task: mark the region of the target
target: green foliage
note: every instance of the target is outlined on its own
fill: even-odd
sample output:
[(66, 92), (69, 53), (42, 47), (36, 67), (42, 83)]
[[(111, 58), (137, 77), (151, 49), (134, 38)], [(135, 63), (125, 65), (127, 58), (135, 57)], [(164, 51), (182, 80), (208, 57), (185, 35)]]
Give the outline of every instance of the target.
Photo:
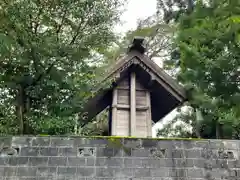
[(115, 39), (115, 35), (112, 30), (114, 25), (119, 21), (119, 15), (122, 2), (117, 0), (81, 1), (50, 1), (52, 0), (40, 1), (36, 0), (30, 1), (18, 1), (10, 0), (0, 2), (0, 55), (1, 59), (0, 64), (0, 92), (6, 92), (0, 104), (3, 108), (0, 125), (0, 133), (17, 134), (15, 133), (34, 134), (44, 133), (55, 134), (59, 134), (72, 133), (76, 121), (75, 114), (81, 112), (82, 106), (87, 98), (92, 94), (91, 90), (96, 83), (98, 61), (93, 57), (102, 54), (102, 50), (108, 47)]
[[(176, 47), (178, 47), (179, 58), (179, 62), (177, 62), (178, 58), (172, 58), (169, 64), (174, 63), (179, 65), (180, 70), (178, 76), (179, 81), (186, 85), (191, 87), (192, 91), (189, 93), (190, 105), (201, 110), (204, 120), (199, 125), (199, 130), (201, 137), (208, 138), (235, 138), (239, 139), (238, 135), (240, 118), (239, 107), (240, 105), (238, 100), (240, 91), (239, 84), (239, 71), (240, 63), (239, 59), (240, 55), (239, 42), (239, 34), (240, 26), (238, 22), (238, 18), (240, 2), (232, 0), (229, 1), (223, 0), (217, 1), (209, 1), (208, 4), (206, 2), (198, 1), (191, 13), (185, 14), (180, 18), (176, 40)], [(196, 116), (193, 114), (191, 123), (186, 122), (195, 128), (196, 125)]]
[(191, 13), (197, 1), (198, 0), (157, 0), (157, 8), (159, 12), (163, 14), (163, 18), (166, 23), (176, 22), (180, 19), (181, 15), (186, 14), (187, 14)]

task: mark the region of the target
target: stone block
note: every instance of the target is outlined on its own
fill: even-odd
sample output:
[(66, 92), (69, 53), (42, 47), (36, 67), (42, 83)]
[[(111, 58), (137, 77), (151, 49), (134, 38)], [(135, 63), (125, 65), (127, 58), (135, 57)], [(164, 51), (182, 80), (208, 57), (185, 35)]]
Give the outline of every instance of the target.
[(184, 158), (180, 159), (174, 159), (174, 161), (172, 165), (169, 161), (169, 166), (166, 167), (180, 167), (178, 168), (186, 167), (186, 168), (190, 167), (194, 167), (194, 160), (193, 159), (189, 159)]
[(16, 170), (17, 168), (17, 176), (21, 177), (24, 176), (30, 176), (31, 177), (36, 176), (37, 172), (37, 167), (30, 167), (26, 166), (28, 167), (16, 167), (18, 168), (15, 167)]
[(131, 156), (134, 157), (150, 157), (151, 155), (150, 151), (147, 149), (142, 148), (140, 149), (132, 149), (132, 151)]
[(171, 167), (174, 166), (174, 161), (172, 159), (166, 158), (159, 159), (153, 158), (148, 158), (146, 159), (142, 159), (142, 167), (155, 168)]
[(122, 167), (123, 165), (123, 158), (118, 158), (115, 157), (111, 158), (97, 158), (96, 161), (96, 166), (102, 166), (106, 167), (104, 166), (111, 167)]
[(7, 165), (12, 166), (23, 165), (21, 166), (26, 165), (24, 166), (28, 165), (28, 157), (9, 157)]
[(201, 149), (209, 147), (209, 140), (197, 140), (199, 141), (195, 141), (195, 148)]
[(177, 168), (170, 168), (169, 173), (169, 177), (178, 178), (186, 178), (187, 176), (187, 170), (183, 167), (179, 167)]
[(143, 139), (142, 142), (142, 147), (145, 148), (156, 148), (158, 144), (158, 141), (160, 140), (152, 139)]
[[(37, 180), (59, 180), (62, 179), (56, 176), (46, 176), (44, 177), (37, 177)], [(65, 180), (65, 177), (63, 177), (62, 180)]]
[(81, 178), (77, 177), (79, 176), (65, 176), (65, 180), (85, 180), (87, 179), (83, 177)]
[(68, 157), (67, 160), (67, 166), (85, 166), (87, 162), (86, 159), (87, 158), (81, 157)]
[(130, 139), (124, 139), (123, 142), (123, 146), (126, 148), (135, 149), (142, 148), (142, 140), (140, 139), (134, 139), (130, 138), (132, 139), (128, 138)]
[(95, 168), (93, 167), (77, 167), (76, 173), (78, 177), (82, 178), (83, 177), (93, 177), (94, 176), (95, 178)]
[(35, 147), (22, 147), (20, 151), (20, 156), (38, 156), (39, 152), (39, 148)]
[(3, 177), (4, 175), (4, 167), (0, 167), (0, 177)]
[(133, 158), (125, 158), (124, 157), (123, 162), (124, 167), (132, 167), (133, 162), (132, 159)]
[(66, 166), (68, 167), (58, 167), (57, 174), (60, 175), (66, 176), (69, 175), (76, 175), (77, 169), (76, 167), (72, 167)]
[(78, 154), (77, 148), (71, 148), (65, 147), (67, 148), (59, 148), (58, 154), (59, 156), (63, 156), (72, 157), (72, 156), (76, 157)]
[(164, 149), (169, 149), (170, 150), (175, 148), (174, 145), (174, 141), (172, 140), (159, 140), (157, 146), (157, 148)]
[(66, 166), (67, 164), (67, 157), (49, 157), (48, 165), (51, 166)]
[(189, 140), (184, 140), (180, 141), (182, 142), (182, 148), (186, 150), (189, 150), (197, 148), (196, 147), (195, 143), (196, 145), (195, 141)]
[(187, 176), (193, 178), (203, 178), (204, 177), (203, 170), (202, 168), (188, 168), (187, 170), (186, 168), (187, 174)]
[(122, 155), (122, 149), (118, 148), (104, 147), (106, 148), (97, 148), (96, 156), (99, 157), (121, 157)]
[(58, 137), (59, 138), (55, 137), (50, 137), (50, 146), (55, 147), (73, 147), (74, 145), (74, 138), (64, 137), (60, 137), (62, 138)]
[(151, 177), (156, 178), (169, 177), (169, 168), (152, 168), (150, 169), (151, 175)]
[(58, 156), (59, 154), (59, 149), (54, 147), (42, 147), (40, 148), (39, 149), (39, 156)]
[(20, 177), (19, 180), (38, 180), (38, 177)]
[(48, 164), (48, 157), (29, 157), (28, 162), (30, 167), (31, 166), (47, 166)]
[(213, 179), (220, 178), (218, 179), (222, 178), (222, 173), (220, 169), (214, 169), (210, 170), (203, 170), (203, 177), (207, 179)]
[(12, 147), (27, 147), (32, 146), (32, 137), (23, 136), (21, 137), (12, 137)]
[(4, 177), (1, 179), (6, 180), (19, 180), (21, 178), (14, 176), (10, 177)]
[(207, 148), (205, 148), (201, 150), (201, 158), (210, 159), (216, 159), (219, 154), (218, 154), (216, 150)]
[(96, 164), (96, 158), (92, 157), (87, 157), (86, 160), (86, 166), (95, 166)]
[(130, 167), (137, 168), (142, 168), (142, 159), (140, 158), (133, 157), (132, 160), (132, 166)]
[[(240, 160), (235, 160), (237, 159), (233, 160), (224, 160), (222, 161), (227, 161), (228, 168), (240, 168)], [(218, 168), (220, 168), (219, 166)], [(218, 162), (218, 161), (217, 160), (217, 162)]]
[(88, 138), (90, 139), (85, 139), (85, 141), (84, 145), (88, 145), (90, 147), (104, 147), (109, 143), (109, 139), (107, 138)]
[(129, 178), (130, 180), (133, 176), (133, 169), (129, 168), (115, 168), (114, 171), (114, 178), (119, 178), (120, 179), (125, 178)]
[(8, 163), (9, 157), (5, 156), (0, 156), (0, 166), (4, 166), (8, 165)]
[(47, 177), (51, 178), (52, 177), (56, 177), (57, 175), (57, 167), (50, 167), (44, 166), (46, 167), (37, 167), (37, 176), (40, 177)]
[(166, 158), (186, 158), (186, 155), (185, 150), (179, 149), (173, 149), (172, 151), (168, 150), (167, 149)]
[(18, 164), (18, 159), (15, 157), (9, 157), (7, 165), (12, 166), (17, 166)]
[(6, 137), (0, 137), (0, 147), (11, 147), (12, 143), (12, 137), (8, 136)]
[(79, 137), (75, 137), (73, 141), (73, 147), (90, 147), (88, 146), (93, 147), (90, 145), (86, 145), (86, 143), (85, 138)]
[(17, 174), (17, 168), (15, 167), (4, 167), (3, 176), (7, 177), (16, 176)]
[(190, 149), (192, 150), (187, 150), (183, 151), (185, 152), (185, 157), (188, 158), (201, 158), (202, 157), (201, 154), (201, 150), (197, 149)]
[(240, 148), (239, 143), (239, 141), (237, 140), (222, 140), (222, 142), (224, 145), (225, 149), (230, 150), (238, 150)]
[(109, 178), (113, 178), (114, 176), (114, 168), (108, 167), (97, 167), (96, 170), (96, 177)]
[(133, 176), (137, 178), (151, 177), (151, 169), (149, 168), (134, 168), (133, 171)]
[(50, 146), (50, 137), (48, 136), (44, 137), (38, 137), (32, 138), (32, 146), (42, 147), (46, 147)]
[[(44, 166), (46, 167), (43, 166), (41, 167), (37, 167), (37, 171), (36, 175), (39, 177), (46, 177), (50, 176), (49, 170), (50, 172), (49, 168), (51, 167)], [(56, 166), (55, 168), (55, 176), (56, 174)]]

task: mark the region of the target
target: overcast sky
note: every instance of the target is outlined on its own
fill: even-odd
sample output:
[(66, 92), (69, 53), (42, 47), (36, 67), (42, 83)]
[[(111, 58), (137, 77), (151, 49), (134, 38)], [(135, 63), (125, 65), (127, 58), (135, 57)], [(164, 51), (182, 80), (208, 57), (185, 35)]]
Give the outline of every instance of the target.
[(129, 1), (126, 7), (126, 9), (125, 13), (121, 16), (121, 20), (123, 21), (123, 25), (119, 26), (116, 27), (117, 32), (119, 32), (123, 33), (129, 30), (136, 28), (138, 19), (143, 19), (154, 14), (156, 11), (156, 0), (127, 0)]
[[(136, 28), (138, 19), (143, 19), (154, 14), (156, 11), (156, 0), (128, 0), (129, 2), (126, 7), (126, 12), (122, 15), (121, 19), (123, 22), (123, 24), (116, 27), (116, 31), (120, 33), (123, 33)], [(160, 121), (162, 122), (166, 122), (172, 119), (176, 113), (174, 110), (172, 113), (168, 114), (165, 118)], [(156, 123), (153, 127), (153, 137), (156, 137), (156, 130), (162, 127), (162, 123), (158, 122), (160, 123)]]

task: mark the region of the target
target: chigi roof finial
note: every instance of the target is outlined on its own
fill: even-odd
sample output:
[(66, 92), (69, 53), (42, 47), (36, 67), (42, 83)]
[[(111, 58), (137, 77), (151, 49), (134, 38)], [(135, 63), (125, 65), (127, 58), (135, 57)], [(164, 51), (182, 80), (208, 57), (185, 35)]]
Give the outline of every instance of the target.
[(145, 39), (142, 37), (134, 37), (132, 44), (130, 46), (128, 52), (129, 50), (129, 52), (134, 50), (140, 52), (142, 54), (144, 54), (146, 49), (145, 50), (144, 43)]

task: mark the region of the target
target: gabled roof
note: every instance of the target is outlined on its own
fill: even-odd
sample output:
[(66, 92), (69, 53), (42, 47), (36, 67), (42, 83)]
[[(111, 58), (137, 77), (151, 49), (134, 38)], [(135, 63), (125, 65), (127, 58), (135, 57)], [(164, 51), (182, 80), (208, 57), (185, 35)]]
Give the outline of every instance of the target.
[(99, 89), (97, 91), (95, 96), (89, 100), (84, 109), (88, 114), (88, 119), (90, 120), (103, 110), (109, 105), (111, 104), (112, 98), (112, 91), (115, 86), (131, 72), (134, 71), (139, 82), (149, 90), (151, 95), (152, 119), (155, 123), (158, 121), (175, 108), (186, 100), (185, 89), (180, 85), (161, 68), (154, 62), (144, 55), (144, 51), (142, 51), (142, 44), (137, 44), (136, 46), (136, 40), (139, 43), (139, 39), (135, 40), (135, 44), (132, 45), (128, 53), (123, 58), (119, 59), (113, 67), (109, 69), (107, 75), (102, 82), (114, 79), (113, 83), (114, 85), (110, 87), (103, 87), (104, 83), (100, 83)]

